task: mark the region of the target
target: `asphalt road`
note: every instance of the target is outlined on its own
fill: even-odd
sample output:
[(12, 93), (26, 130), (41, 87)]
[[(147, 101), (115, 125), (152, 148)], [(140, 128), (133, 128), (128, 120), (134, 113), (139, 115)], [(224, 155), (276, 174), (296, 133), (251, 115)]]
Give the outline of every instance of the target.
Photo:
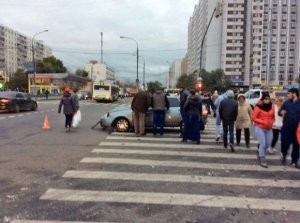
[[(162, 137), (154, 137), (149, 133), (144, 137), (136, 137), (131, 133), (108, 133), (99, 129), (90, 129), (106, 111), (125, 101), (109, 104), (99, 104), (87, 101), (81, 103), (83, 120), (79, 128), (69, 133), (64, 132), (64, 116), (57, 114), (57, 101), (41, 101), (38, 112), (26, 112), (18, 114), (0, 114), (0, 197), (0, 222), (26, 223), (55, 222), (161, 222), (209, 223), (228, 222), (273, 222), (300, 223), (300, 171), (289, 166), (281, 167), (278, 153), (266, 156), (270, 166), (266, 169), (258, 166), (255, 153), (256, 141), (252, 139), (251, 148), (236, 147), (236, 154), (223, 149), (222, 145), (214, 143), (214, 119), (210, 116), (208, 126), (202, 135), (200, 146), (190, 142), (182, 144), (177, 133), (169, 132)], [(44, 131), (41, 127), (46, 113), (52, 128)]]

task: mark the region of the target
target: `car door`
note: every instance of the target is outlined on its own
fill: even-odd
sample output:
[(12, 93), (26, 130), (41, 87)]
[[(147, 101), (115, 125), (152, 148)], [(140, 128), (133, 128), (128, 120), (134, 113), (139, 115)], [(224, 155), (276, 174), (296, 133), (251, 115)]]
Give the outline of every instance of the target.
[(20, 92), (16, 94), (16, 102), (20, 109), (21, 110), (27, 110), (27, 104), (25, 96)]

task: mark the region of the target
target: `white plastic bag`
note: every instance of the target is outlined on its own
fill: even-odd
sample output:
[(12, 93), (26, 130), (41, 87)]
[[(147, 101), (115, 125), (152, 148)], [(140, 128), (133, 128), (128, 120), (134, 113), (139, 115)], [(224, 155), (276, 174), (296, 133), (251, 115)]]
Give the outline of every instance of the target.
[(81, 120), (81, 114), (80, 110), (78, 110), (73, 117), (72, 127), (74, 128), (78, 127)]

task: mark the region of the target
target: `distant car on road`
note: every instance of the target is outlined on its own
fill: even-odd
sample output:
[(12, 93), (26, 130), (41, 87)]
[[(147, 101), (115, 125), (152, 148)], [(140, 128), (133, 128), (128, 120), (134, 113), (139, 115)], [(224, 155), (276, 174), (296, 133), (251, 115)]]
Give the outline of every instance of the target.
[(79, 100), (87, 100), (92, 99), (92, 94), (90, 92), (86, 91), (80, 91), (77, 93)]
[[(100, 124), (104, 129), (110, 127), (114, 128), (117, 132), (127, 132), (133, 129), (133, 114), (132, 109), (128, 106), (120, 106), (114, 109), (113, 109), (100, 118)], [(165, 120), (165, 127), (182, 128), (183, 124), (181, 117), (179, 103), (179, 97), (173, 96), (168, 96), (170, 107), (168, 111), (166, 111)], [(147, 112), (145, 118), (145, 128), (152, 128), (153, 122), (153, 111), (151, 107)], [(206, 109), (206, 105), (204, 103), (202, 115), (203, 119), (203, 124), (202, 128), (203, 130), (207, 121), (207, 117), (208, 113)]]
[(36, 101), (33, 99), (26, 93), (15, 91), (3, 91), (5, 92), (0, 92), (0, 111), (4, 111), (15, 112), (17, 113), (24, 110), (30, 110), (34, 111), (37, 110), (38, 106)]

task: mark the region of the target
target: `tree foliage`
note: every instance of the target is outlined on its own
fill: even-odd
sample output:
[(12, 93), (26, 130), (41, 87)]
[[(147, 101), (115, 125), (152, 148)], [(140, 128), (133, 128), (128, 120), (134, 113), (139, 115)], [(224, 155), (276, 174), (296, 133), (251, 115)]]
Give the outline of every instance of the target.
[(196, 77), (197, 77), (195, 73), (191, 74), (188, 74), (190, 75), (184, 74), (182, 75), (178, 78), (176, 86), (178, 88), (183, 87), (189, 90), (191, 90), (195, 89), (195, 87)]
[(88, 72), (82, 69), (77, 69), (75, 73), (77, 76), (86, 77), (88, 77)]
[(37, 70), (36, 68), (37, 73), (63, 73), (67, 72), (67, 68), (64, 66), (62, 61), (58, 59), (53, 56), (49, 56), (51, 57), (43, 58), (43, 60), (37, 62), (36, 67), (37, 65)]
[(217, 69), (210, 72), (208, 72), (204, 70), (202, 71), (201, 76), (203, 78), (204, 86), (204, 91), (208, 91), (213, 92), (211, 91), (217, 90), (220, 92), (222, 92), (228, 89), (229, 89), (232, 84), (230, 80), (226, 77), (224, 71), (221, 69)]
[(18, 90), (24, 92), (28, 92), (28, 73), (24, 72), (26, 71), (22, 69), (18, 69), (12, 76), (7, 84), (8, 89), (14, 90)]
[(160, 81), (156, 81), (154, 82), (149, 82), (147, 83), (147, 87), (148, 91), (152, 92), (152, 93), (159, 89), (163, 89), (163, 87), (162, 83), (158, 82)]

